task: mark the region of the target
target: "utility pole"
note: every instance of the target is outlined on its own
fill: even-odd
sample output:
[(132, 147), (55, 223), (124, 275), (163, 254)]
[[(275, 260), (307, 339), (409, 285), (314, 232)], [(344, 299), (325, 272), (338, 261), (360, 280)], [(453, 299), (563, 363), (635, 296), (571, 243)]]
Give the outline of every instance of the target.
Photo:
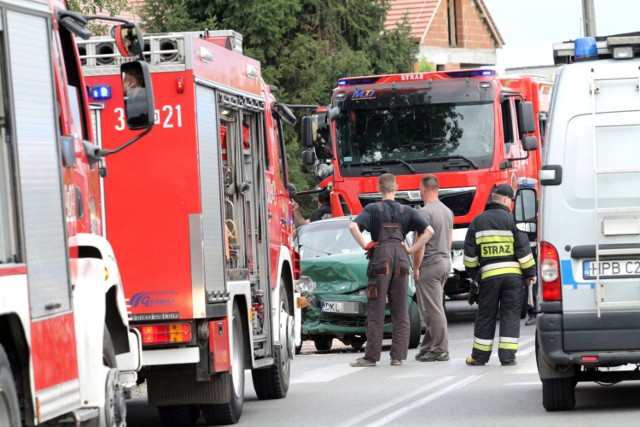
[(582, 0), (582, 5), (584, 28), (584, 37), (595, 37), (597, 32), (596, 31), (596, 20), (595, 13), (594, 0)]

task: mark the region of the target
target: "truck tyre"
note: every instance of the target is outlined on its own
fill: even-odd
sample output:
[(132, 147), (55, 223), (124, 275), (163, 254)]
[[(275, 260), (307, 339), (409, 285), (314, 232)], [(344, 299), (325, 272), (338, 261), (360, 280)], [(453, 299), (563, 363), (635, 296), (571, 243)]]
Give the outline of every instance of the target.
[(244, 331), (242, 319), (237, 302), (234, 301), (233, 309), (232, 328), (233, 357), (230, 373), (222, 373), (230, 383), (229, 391), (230, 389), (229, 403), (223, 404), (217, 404), (201, 405), (201, 409), (205, 420), (208, 425), (223, 425), (234, 424), (238, 422), (242, 414), (244, 401), (245, 376), (244, 341)]
[(6, 427), (19, 427), (22, 425), (15, 383), (7, 355), (2, 346), (0, 344), (0, 419), (8, 422)]
[(409, 341), (409, 348), (413, 349), (418, 347), (420, 343), (421, 333), (421, 319), (418, 306), (415, 300), (412, 300), (409, 309), (410, 334)]
[(105, 403), (104, 414), (107, 425), (111, 426), (120, 427), (126, 426), (126, 398), (122, 389), (119, 383), (119, 375), (114, 347), (109, 331), (105, 324), (103, 335), (103, 365), (109, 369), (107, 376), (105, 387)]
[(575, 405), (575, 386), (576, 384), (574, 378), (568, 377), (570, 378), (564, 378), (542, 379), (543, 406), (548, 411), (561, 411), (573, 409)]
[(331, 350), (332, 346), (333, 338), (332, 336), (320, 335), (322, 336), (317, 336), (313, 338), (314, 344), (317, 351), (327, 351)]
[(271, 399), (277, 399), (286, 397), (289, 388), (291, 361), (293, 357), (294, 350), (293, 346), (295, 342), (293, 332), (293, 317), (290, 313), (287, 290), (281, 285), (279, 306), (280, 308), (280, 341), (281, 345), (273, 348), (274, 364), (265, 368), (252, 369), (252, 378), (257, 396), (260, 400)]
[(194, 426), (200, 416), (200, 411), (197, 405), (171, 405), (169, 406), (161, 406), (157, 408), (163, 427), (189, 427)]

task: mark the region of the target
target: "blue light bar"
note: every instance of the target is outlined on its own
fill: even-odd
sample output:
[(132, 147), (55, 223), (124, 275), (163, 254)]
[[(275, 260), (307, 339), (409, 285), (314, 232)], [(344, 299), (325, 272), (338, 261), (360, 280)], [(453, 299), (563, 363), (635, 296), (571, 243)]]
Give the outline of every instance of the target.
[(472, 77), (491, 76), (496, 74), (495, 70), (487, 69), (477, 69), (475, 70), (465, 70), (445, 72), (446, 75), (451, 78), (461, 78)]
[(358, 85), (373, 84), (380, 80), (380, 76), (374, 76), (376, 77), (356, 78), (346, 78), (338, 80), (338, 86), (342, 87), (345, 86)]
[(575, 61), (586, 60), (593, 58), (597, 58), (598, 56), (596, 41), (595, 37), (585, 37), (576, 39), (574, 43), (574, 57)]
[(90, 87), (90, 95), (93, 99), (98, 100), (107, 100), (112, 98), (111, 85), (98, 85)]

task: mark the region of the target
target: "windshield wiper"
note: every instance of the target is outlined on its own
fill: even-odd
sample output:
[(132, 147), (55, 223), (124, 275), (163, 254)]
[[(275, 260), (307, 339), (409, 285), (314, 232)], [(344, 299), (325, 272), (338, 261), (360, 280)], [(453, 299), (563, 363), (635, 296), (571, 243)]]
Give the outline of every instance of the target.
[[(474, 161), (467, 157), (463, 155), (450, 155), (448, 156), (444, 156), (428, 158), (418, 159), (412, 160), (413, 163), (424, 162), (428, 163), (435, 162), (442, 162), (450, 160), (461, 160), (465, 161), (469, 165), (470, 165), (475, 169), (479, 169), (478, 165)], [(464, 166), (464, 164), (460, 163), (450, 163), (445, 166), (451, 167)]]
[(316, 252), (330, 256), (332, 253), (316, 249), (307, 245), (301, 245), (300, 243), (299, 247), (301, 250), (304, 246), (304, 248), (309, 249)]
[(410, 164), (404, 160), (400, 159), (385, 159), (387, 160), (382, 160), (373, 162), (373, 164), (401, 164), (407, 167), (411, 172), (415, 174), (416, 172), (415, 168)]

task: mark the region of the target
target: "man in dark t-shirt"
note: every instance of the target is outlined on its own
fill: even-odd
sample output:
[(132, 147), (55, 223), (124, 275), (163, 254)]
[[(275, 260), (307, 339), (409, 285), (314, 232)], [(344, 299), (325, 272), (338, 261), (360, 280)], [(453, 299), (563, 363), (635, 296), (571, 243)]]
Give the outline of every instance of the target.
[[(378, 180), (378, 187), (383, 201), (367, 205), (348, 227), (357, 242), (370, 255), (367, 273), (368, 280), (367, 287), (368, 309), (366, 324), (367, 343), (364, 356), (349, 365), (356, 367), (374, 367), (380, 359), (383, 335), (386, 300), (388, 298), (393, 330), (390, 354), (392, 366), (400, 366), (407, 356), (410, 331), (407, 296), (408, 278), (410, 267), (408, 254), (412, 254), (425, 245), (434, 233), (433, 227), (413, 209), (395, 201), (396, 181), (393, 175), (387, 173), (380, 176)], [(406, 246), (405, 239), (408, 232), (416, 232), (420, 234), (411, 247)], [(372, 242), (367, 244), (362, 234), (362, 229), (371, 232)]]
[(330, 192), (326, 189), (318, 193), (318, 206), (311, 215), (309, 219), (303, 218), (299, 210), (299, 206), (294, 200), (293, 206), (294, 225), (299, 226), (306, 224), (310, 222), (314, 222), (322, 219), (331, 218), (332, 214), (330, 200)]

